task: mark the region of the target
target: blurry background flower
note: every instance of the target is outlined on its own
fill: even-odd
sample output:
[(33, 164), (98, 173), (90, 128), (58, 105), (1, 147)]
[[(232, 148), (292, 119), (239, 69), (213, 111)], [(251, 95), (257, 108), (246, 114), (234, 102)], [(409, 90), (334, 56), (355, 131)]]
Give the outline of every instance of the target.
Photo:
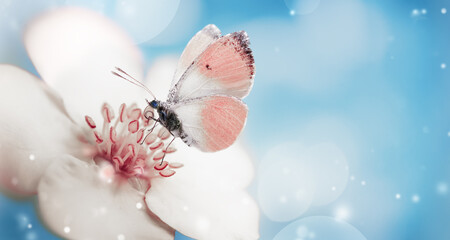
[[(143, 50), (148, 61), (167, 68), (181, 52), (190, 37), (204, 25), (214, 22), (224, 33), (244, 29), (249, 33), (256, 59), (256, 79), (254, 89), (246, 100), (250, 109), (248, 122), (242, 138), (247, 141), (257, 161), (256, 179), (249, 189), (262, 208), (260, 233), (262, 239), (282, 239), (286, 236), (293, 236), (299, 239), (322, 239), (318, 233), (333, 229), (334, 236), (356, 239), (443, 239), (450, 237), (450, 229), (446, 226), (450, 220), (449, 196), (447, 189), (449, 182), (450, 103), (447, 96), (450, 89), (448, 68), (449, 54), (448, 41), (449, 3), (443, 0), (421, 1), (417, 0), (379, 1), (346, 0), (342, 1), (323, 0), (175, 1), (162, 5), (155, 1), (84, 1), (78, 0), (64, 1), (0, 0), (0, 61), (15, 64), (34, 72), (21, 41), (23, 27), (32, 16), (44, 10), (63, 5), (83, 6), (100, 12), (118, 22), (126, 29)], [(0, 194), (0, 238), (12, 239), (51, 239), (51, 234), (42, 229), (30, 202), (16, 202)], [(167, 74), (162, 71), (154, 73), (154, 78)], [(178, 234), (176, 239), (187, 239)]]

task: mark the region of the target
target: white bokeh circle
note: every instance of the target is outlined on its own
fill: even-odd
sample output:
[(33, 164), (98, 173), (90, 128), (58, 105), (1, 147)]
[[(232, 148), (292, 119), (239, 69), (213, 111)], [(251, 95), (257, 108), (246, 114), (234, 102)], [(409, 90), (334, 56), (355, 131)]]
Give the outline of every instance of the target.
[(334, 219), (334, 218), (323, 216), (313, 216), (300, 219), (288, 225), (284, 228), (275, 236), (274, 240), (286, 240), (284, 239), (307, 240), (311, 239), (318, 240), (367, 240), (365, 236), (357, 229), (344, 221)]
[[(273, 221), (289, 221), (298, 217), (308, 210), (312, 202), (314, 194), (314, 187), (311, 176), (305, 164), (308, 161), (302, 156), (297, 155), (297, 153), (307, 150), (295, 143), (286, 143), (272, 148), (260, 164), (258, 174), (258, 199), (263, 213)], [(303, 149), (298, 149), (299, 146)]]
[(312, 206), (319, 206), (328, 204), (336, 200), (342, 193), (345, 189), (348, 181), (348, 167), (345, 155), (335, 144), (327, 142), (322, 143), (311, 146), (306, 146), (299, 142), (285, 142), (270, 149), (260, 164), (258, 174), (258, 199), (263, 213), (269, 218), (274, 221), (289, 221), (299, 217), (307, 211)]

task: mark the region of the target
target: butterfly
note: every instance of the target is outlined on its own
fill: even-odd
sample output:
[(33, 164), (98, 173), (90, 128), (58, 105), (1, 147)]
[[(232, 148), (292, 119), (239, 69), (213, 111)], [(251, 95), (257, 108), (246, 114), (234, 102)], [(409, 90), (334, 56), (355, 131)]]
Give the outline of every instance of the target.
[[(236, 32), (222, 36), (220, 30), (214, 25), (210, 24), (197, 33), (189, 42), (185, 48), (179, 60), (166, 102), (157, 100), (149, 90), (154, 99), (150, 101), (147, 100), (148, 105), (142, 114), (148, 119), (152, 119), (161, 124), (173, 135), (172, 141), (177, 137), (181, 138), (188, 146), (193, 146), (204, 152), (213, 152), (222, 150), (233, 144), (245, 126), (248, 110), (247, 105), (240, 100), (248, 95), (252, 87), (254, 79), (254, 59), (249, 44), (249, 40), (245, 31)], [(153, 117), (154, 108), (158, 113), (158, 118)], [(119, 68), (115, 68), (120, 72), (130, 76)], [(141, 87), (146, 88), (141, 82)]]

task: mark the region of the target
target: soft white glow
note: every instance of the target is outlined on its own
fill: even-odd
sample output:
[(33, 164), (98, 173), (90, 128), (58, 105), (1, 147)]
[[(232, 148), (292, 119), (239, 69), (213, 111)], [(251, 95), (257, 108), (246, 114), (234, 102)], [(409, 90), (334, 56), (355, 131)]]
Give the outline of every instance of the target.
[(349, 215), (349, 210), (345, 207), (338, 207), (335, 211), (335, 218), (339, 220), (344, 220), (348, 219), (350, 214)]
[(32, 161), (36, 160), (35, 159), (35, 155), (34, 154), (30, 154), (29, 156), (29, 160)]
[(125, 236), (123, 234), (119, 234), (117, 237), (117, 240), (125, 240)]
[(271, 149), (263, 160), (260, 165), (258, 187), (258, 196), (262, 211), (271, 219), (275, 221), (288, 221), (296, 218), (300, 216), (309, 209), (311, 205), (320, 206), (328, 204), (332, 202), (340, 196), (345, 189), (348, 181), (348, 167), (345, 154), (334, 144), (330, 143), (322, 143), (307, 147), (295, 142), (285, 142)]
[[(313, 199), (314, 189), (311, 173), (306, 167), (306, 161), (302, 146), (295, 143), (283, 143), (271, 149), (263, 159), (259, 166), (258, 193), (258, 197), (262, 212), (269, 218), (274, 221), (288, 221), (296, 218), (302, 215), (310, 206)], [(287, 168), (279, 166), (286, 166)]]
[(396, 199), (400, 199), (401, 198), (401, 194), (397, 193), (395, 196)]
[(115, 20), (127, 30), (132, 36), (136, 43), (141, 43), (149, 40), (153, 38), (163, 31), (169, 24), (175, 16), (180, 2), (179, 0), (164, 0), (166, 1), (150, 0), (145, 1), (139, 0), (121, 0), (116, 2), (115, 11)]
[[(294, 15), (296, 13), (303, 15), (309, 14), (313, 12), (318, 8), (320, 1), (321, 0), (284, 0), (286, 5), (289, 9), (291, 9), (291, 15)], [(292, 13), (293, 11), (295, 13), (293, 14)]]
[(416, 194), (414, 194), (411, 199), (412, 202), (414, 203), (418, 203), (420, 200), (420, 196)]
[(137, 202), (139, 203), (136, 203), (136, 208), (138, 209), (142, 209), (143, 205), (141, 202)]
[[(180, 1), (178, 8), (174, 17), (166, 28), (159, 34), (154, 38), (144, 44), (156, 45), (160, 45), (173, 46), (179, 44), (186, 45), (187, 41), (187, 37), (200, 30), (199, 27), (202, 27), (202, 24), (199, 24), (202, 13), (202, 4), (203, 4), (201, 0), (191, 0), (187, 1)], [(219, 28), (222, 26), (218, 26)], [(173, 70), (171, 73), (173, 74)]]
[(441, 63), (440, 67), (442, 68), (440, 69), (445, 69), (446, 67), (446, 63)]
[(446, 183), (445, 182), (441, 182), (439, 183), (438, 183), (436, 188), (438, 193), (438, 194), (443, 195), (445, 195), (448, 191), (448, 187)]
[(366, 181), (362, 180), (364, 181), (361, 181), (361, 185), (364, 186), (366, 185)]
[(331, 217), (317, 216), (302, 218), (291, 223), (282, 229), (272, 240), (312, 240), (316, 239), (321, 240), (367, 240), (356, 228), (349, 224), (344, 221)]
[(65, 228), (64, 226), (64, 231), (65, 233), (69, 233), (71, 231), (70, 227), (66, 226)]
[(447, 9), (446, 8), (442, 8), (441, 11), (442, 14), (446, 14), (447, 13)]
[(197, 220), (197, 227), (200, 231), (205, 232), (203, 231), (207, 231), (210, 226), (210, 221), (206, 218), (202, 217)]
[(296, 234), (297, 232), (297, 237), (302, 238), (304, 238), (308, 236), (308, 232), (309, 232), (307, 227), (303, 225), (300, 225), (297, 229)]

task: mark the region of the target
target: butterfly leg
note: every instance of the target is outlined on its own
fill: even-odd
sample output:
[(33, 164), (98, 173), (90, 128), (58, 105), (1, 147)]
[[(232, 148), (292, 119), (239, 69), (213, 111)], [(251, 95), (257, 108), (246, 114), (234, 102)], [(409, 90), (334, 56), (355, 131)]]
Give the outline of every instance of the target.
[(150, 130), (145, 136), (141, 142), (140, 145), (142, 145), (145, 141), (147, 137), (151, 134), (159, 121), (159, 119), (157, 120), (155, 120), (155, 122), (151, 129)]
[(167, 146), (164, 151), (164, 154), (161, 160), (160, 164), (161, 166), (166, 155), (167, 150), (172, 143), (175, 139), (176, 138), (169, 130), (169, 132), (173, 137), (169, 144)]

